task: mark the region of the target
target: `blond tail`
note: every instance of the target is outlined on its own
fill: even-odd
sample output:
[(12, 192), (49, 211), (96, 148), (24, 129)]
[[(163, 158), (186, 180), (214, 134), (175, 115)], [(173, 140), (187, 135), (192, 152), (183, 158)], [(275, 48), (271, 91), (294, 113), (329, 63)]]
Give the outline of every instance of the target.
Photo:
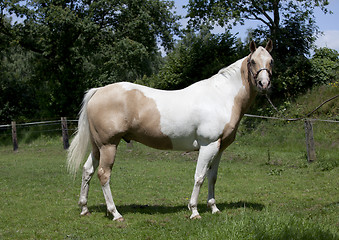
[(95, 88), (88, 90), (84, 97), (78, 123), (78, 128), (75, 136), (71, 143), (71, 144), (68, 150), (67, 161), (67, 166), (69, 173), (75, 176), (77, 171), (87, 152), (90, 139), (90, 135), (89, 124), (87, 114), (87, 105), (92, 96), (94, 95), (98, 88)]

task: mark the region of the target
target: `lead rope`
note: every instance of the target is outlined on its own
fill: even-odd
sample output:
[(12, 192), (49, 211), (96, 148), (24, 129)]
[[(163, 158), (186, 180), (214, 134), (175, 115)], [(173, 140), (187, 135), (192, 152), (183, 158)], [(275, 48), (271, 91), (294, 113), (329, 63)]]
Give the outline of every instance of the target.
[(332, 97), (328, 99), (323, 102), (317, 107), (312, 111), (302, 117), (296, 118), (287, 118), (280, 112), (279, 111), (272, 102), (268, 95), (266, 93), (265, 95), (268, 101), (278, 114), (286, 121), (296, 121), (300, 120), (305, 119), (310, 116), (325, 104), (335, 99), (335, 98), (339, 97), (339, 94)]

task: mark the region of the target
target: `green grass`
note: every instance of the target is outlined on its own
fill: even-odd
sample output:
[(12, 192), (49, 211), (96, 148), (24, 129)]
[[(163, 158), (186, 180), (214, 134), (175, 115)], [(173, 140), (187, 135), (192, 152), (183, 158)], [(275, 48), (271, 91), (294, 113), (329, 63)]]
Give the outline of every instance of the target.
[[(197, 153), (183, 154), (179, 152), (156, 151), (135, 143), (132, 152), (127, 150), (123, 142), (120, 146), (112, 175), (111, 186), (117, 207), (126, 219), (123, 223), (113, 222), (111, 216), (106, 216), (106, 209), (99, 181), (95, 175), (91, 184), (89, 199), (90, 216), (80, 218), (77, 203), (81, 180), (79, 174), (74, 181), (66, 172), (65, 161), (66, 156), (59, 138), (43, 137), (29, 144), (22, 144), (19, 152), (13, 153), (10, 147), (0, 147), (0, 239), (339, 239), (339, 188), (338, 184), (339, 167), (335, 166), (330, 169), (321, 169), (316, 163), (311, 165), (305, 164), (303, 148), (292, 147), (287, 139), (278, 146), (275, 140), (266, 145), (268, 136), (279, 131), (267, 130), (258, 137), (254, 131), (251, 135), (241, 136), (224, 154), (221, 162), (216, 190), (218, 206), (223, 213), (213, 216), (206, 206), (207, 184), (203, 186), (199, 200), (199, 207), (202, 220), (189, 220), (190, 213), (186, 207), (191, 193)], [(320, 162), (329, 160), (319, 159)]]

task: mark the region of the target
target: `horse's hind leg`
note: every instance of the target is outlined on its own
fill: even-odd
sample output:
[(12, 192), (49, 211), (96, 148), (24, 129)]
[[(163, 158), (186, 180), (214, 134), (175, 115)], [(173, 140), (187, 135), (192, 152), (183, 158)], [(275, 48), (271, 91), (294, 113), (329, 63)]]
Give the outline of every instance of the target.
[(103, 145), (100, 149), (100, 160), (98, 172), (98, 176), (101, 184), (107, 207), (107, 211), (111, 213), (114, 217), (113, 220), (122, 221), (124, 220), (122, 216), (117, 210), (115, 205), (113, 199), (109, 183), (110, 181), (111, 171), (114, 163), (117, 147), (117, 145)]
[(88, 196), (89, 188), (89, 184), (92, 177), (95, 171), (98, 166), (99, 160), (99, 155), (97, 150), (93, 149), (93, 150), (89, 156), (83, 167), (82, 181), (80, 194), (79, 201), (78, 203), (81, 208), (81, 214), (79, 215), (83, 216), (86, 215), (90, 213), (87, 207)]

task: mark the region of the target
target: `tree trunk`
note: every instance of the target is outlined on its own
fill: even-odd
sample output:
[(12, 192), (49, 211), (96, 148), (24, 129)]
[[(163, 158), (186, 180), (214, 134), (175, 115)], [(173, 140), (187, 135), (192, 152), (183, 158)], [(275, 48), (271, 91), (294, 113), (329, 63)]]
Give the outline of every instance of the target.
[(271, 28), (271, 33), (274, 49), (279, 49), (279, 41), (278, 43), (279, 35), (280, 17), (279, 8), (279, 4), (280, 0), (272, 0), (274, 19), (274, 23)]

